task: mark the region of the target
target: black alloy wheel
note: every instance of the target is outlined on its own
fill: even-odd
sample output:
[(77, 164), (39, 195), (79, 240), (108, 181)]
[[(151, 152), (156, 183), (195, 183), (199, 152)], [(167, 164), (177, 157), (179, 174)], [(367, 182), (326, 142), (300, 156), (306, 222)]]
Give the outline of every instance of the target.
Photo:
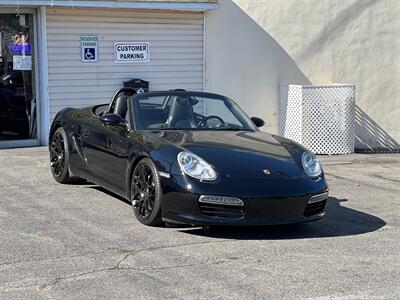
[(55, 180), (60, 183), (70, 183), (72, 180), (69, 169), (69, 158), (68, 143), (66, 134), (64, 129), (61, 127), (54, 132), (50, 144), (50, 163), (52, 174)]
[(132, 174), (131, 187), (131, 199), (132, 205), (136, 218), (143, 224), (151, 226), (157, 226), (162, 224), (161, 215), (161, 201), (162, 193), (160, 179), (158, 172), (153, 162), (147, 158), (143, 158), (136, 166)]

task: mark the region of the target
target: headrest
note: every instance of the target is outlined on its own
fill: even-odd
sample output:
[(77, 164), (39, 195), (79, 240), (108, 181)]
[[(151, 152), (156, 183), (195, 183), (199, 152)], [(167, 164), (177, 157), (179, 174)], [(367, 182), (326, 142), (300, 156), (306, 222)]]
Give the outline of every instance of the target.
[(193, 106), (199, 103), (199, 102), (200, 101), (195, 98), (191, 96), (192, 97), (179, 97), (177, 100), (179, 104), (189, 106)]

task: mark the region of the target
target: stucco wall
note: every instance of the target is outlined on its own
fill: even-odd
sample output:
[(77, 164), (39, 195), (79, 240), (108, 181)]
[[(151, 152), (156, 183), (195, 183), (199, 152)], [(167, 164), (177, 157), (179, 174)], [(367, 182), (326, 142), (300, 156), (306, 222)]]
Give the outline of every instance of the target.
[(278, 133), (278, 118), (279, 84), (311, 84), (354, 83), (357, 87), (356, 148), (400, 149), (400, 17), (400, 1), (394, 0), (366, 1), (338, 0), (334, 1), (290, 0), (281, 1), (265, 0), (220, 0), (218, 10), (206, 12), (206, 90), (227, 94), (235, 99), (249, 114), (263, 117), (266, 122), (265, 131)]

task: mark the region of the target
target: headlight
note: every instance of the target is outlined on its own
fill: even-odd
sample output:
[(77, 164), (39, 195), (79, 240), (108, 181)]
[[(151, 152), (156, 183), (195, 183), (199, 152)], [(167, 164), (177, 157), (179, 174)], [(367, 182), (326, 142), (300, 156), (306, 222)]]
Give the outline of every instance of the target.
[(183, 172), (189, 176), (200, 180), (204, 180), (211, 181), (216, 179), (217, 175), (214, 169), (204, 160), (198, 156), (192, 153), (187, 151), (183, 151), (178, 154), (177, 159), (180, 167)]
[(303, 153), (302, 158), (302, 164), (304, 169), (306, 173), (309, 177), (314, 178), (321, 176), (322, 172), (322, 166), (320, 162), (317, 157), (313, 154), (307, 151)]

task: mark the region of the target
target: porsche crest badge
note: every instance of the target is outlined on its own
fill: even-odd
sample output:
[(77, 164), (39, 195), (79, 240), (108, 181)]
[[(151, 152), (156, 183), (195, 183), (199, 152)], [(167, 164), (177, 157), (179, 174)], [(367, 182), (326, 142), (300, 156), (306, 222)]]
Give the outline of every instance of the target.
[(262, 170), (265, 175), (270, 175), (271, 173), (269, 169), (264, 169)]

